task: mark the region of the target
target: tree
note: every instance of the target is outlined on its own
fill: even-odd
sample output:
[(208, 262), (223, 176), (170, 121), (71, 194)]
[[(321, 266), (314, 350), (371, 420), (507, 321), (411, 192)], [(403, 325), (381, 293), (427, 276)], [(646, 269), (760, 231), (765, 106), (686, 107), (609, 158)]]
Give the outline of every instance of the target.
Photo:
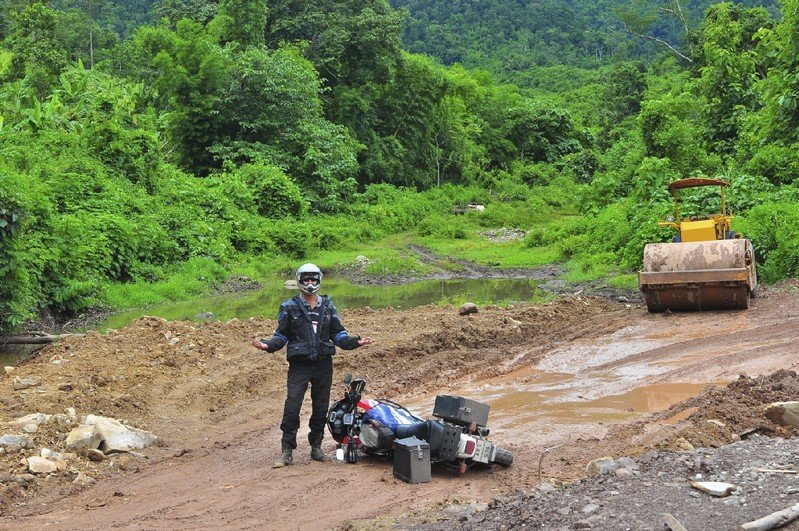
[[(614, 11), (626, 30), (636, 37), (651, 41), (667, 49), (681, 59), (689, 63), (694, 61), (694, 54), (693, 45), (689, 36), (691, 24), (691, 14), (688, 9), (686, 0), (635, 0), (630, 6), (618, 7)], [(663, 30), (670, 27), (674, 28), (670, 33), (683, 42), (679, 43), (668, 40)]]
[(758, 78), (758, 59), (756, 49), (759, 39), (756, 34), (771, 25), (771, 17), (765, 9), (745, 9), (732, 3), (721, 3), (710, 8), (701, 26), (700, 37), (702, 41), (702, 64), (699, 69), (700, 76), (695, 85), (704, 100), (703, 112), (710, 149), (718, 153), (730, 155), (735, 151), (740, 131), (746, 116), (757, 107), (755, 84)]
[(400, 35), (402, 23), (402, 15), (390, 7), (385, 0), (268, 0), (269, 15), (266, 30), (268, 48), (277, 48), (283, 43), (306, 43), (304, 54), (314, 65), (329, 88), (338, 85), (361, 86), (370, 83), (384, 83), (390, 80), (392, 72), (400, 58)]
[(211, 30), (184, 18), (177, 25), (174, 31), (165, 26), (140, 28), (116, 55), (109, 67), (112, 71), (146, 85), (156, 107), (162, 114), (168, 142), (163, 151), (186, 169), (203, 176), (219, 165), (208, 149), (218, 141), (220, 133), (219, 103), (223, 88), (229, 85), (231, 64)]
[(221, 0), (219, 10), (219, 14), (230, 19), (225, 36), (226, 40), (236, 42), (245, 47), (262, 47), (266, 43), (264, 35), (268, 13), (267, 0)]
[(35, 3), (11, 13), (10, 33), (5, 42), (14, 55), (9, 70), (9, 77), (14, 78), (26, 77), (31, 85), (36, 87), (37, 92), (41, 97), (45, 94), (67, 63), (67, 55), (57, 37), (58, 13), (41, 3)]

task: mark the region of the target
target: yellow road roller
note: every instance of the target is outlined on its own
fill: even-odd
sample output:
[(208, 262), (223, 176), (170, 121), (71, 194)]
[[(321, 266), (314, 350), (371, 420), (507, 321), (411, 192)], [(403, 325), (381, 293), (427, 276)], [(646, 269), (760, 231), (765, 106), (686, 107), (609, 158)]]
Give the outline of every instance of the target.
[[(667, 221), (659, 222), (660, 226), (673, 227), (677, 232), (672, 243), (655, 243), (644, 246), (643, 269), (639, 274), (639, 286), (644, 295), (649, 312), (728, 309), (745, 309), (749, 307), (750, 299), (757, 287), (757, 280), (753, 247), (749, 240), (742, 238), (730, 229), (730, 221), (733, 217), (732, 212), (727, 211), (724, 192), (729, 183), (723, 179), (689, 178), (671, 182), (667, 187), (674, 197), (675, 216)], [(701, 186), (719, 186), (721, 197), (721, 214), (680, 216), (679, 190)]]

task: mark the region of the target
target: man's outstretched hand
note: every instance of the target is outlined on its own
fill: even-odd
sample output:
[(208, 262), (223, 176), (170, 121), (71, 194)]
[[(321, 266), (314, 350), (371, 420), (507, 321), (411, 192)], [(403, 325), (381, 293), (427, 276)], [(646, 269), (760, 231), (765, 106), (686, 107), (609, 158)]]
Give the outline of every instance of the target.
[(366, 345), (372, 344), (374, 342), (372, 338), (370, 337), (363, 337), (358, 340), (358, 346), (360, 347)]
[(258, 349), (263, 350), (267, 350), (268, 346), (264, 343), (261, 341), (257, 339), (256, 339), (252, 341), (252, 346)]

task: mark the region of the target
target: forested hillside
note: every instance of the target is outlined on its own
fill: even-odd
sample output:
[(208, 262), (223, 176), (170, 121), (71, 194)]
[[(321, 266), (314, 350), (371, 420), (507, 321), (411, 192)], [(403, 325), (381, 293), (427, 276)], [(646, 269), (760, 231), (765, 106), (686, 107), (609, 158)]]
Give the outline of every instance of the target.
[[(443, 2), (424, 0), (390, 0), (394, 7), (404, 9), (409, 13), (402, 39), (409, 51), (431, 55), (447, 65), (459, 63), (470, 68), (484, 68), (500, 76), (523, 72), (535, 66), (571, 65), (590, 68), (613, 63), (620, 60), (651, 59), (665, 42), (676, 47), (690, 46), (685, 37), (693, 38), (693, 31), (701, 21), (707, 8), (713, 4), (712, 0), (694, 0), (686, 3), (669, 0), (641, 0), (629, 2), (619, 0), (577, 1), (553, 0), (538, 1), (526, 0), (453, 1)], [(733, 2), (744, 7), (762, 6), (777, 14), (778, 8), (773, 0), (746, 0)], [(651, 37), (643, 39), (630, 31)]]
[[(504, 249), (503, 256), (535, 256), (565, 262), (572, 272), (590, 278), (628, 273), (639, 266), (644, 243), (670, 237), (654, 223), (670, 211), (664, 184), (677, 177), (700, 175), (729, 178), (736, 227), (754, 240), (764, 281), (795, 275), (799, 266), (797, 189), (799, 0), (785, 0), (779, 13), (725, 3), (712, 6), (692, 30), (687, 60), (672, 53), (636, 56), (639, 41), (628, 35), (619, 39), (626, 51), (602, 51), (602, 63), (565, 95), (534, 96), (483, 71), (442, 65), (435, 59), (403, 49), (403, 15), (384, 0), (307, 1), (225, 0), (218, 4), (169, 1), (152, 6), (152, 23), (133, 28), (119, 16), (97, 14), (118, 6), (99, 4), (63, 5), (7, 1), (3, 6), (0, 69), (0, 330), (13, 329), (42, 310), (72, 312), (94, 306), (134, 304), (128, 287), (164, 286), (164, 298), (186, 296), (186, 285), (200, 291), (239, 267), (263, 273), (325, 249), (358, 255), (363, 247), (397, 233), (435, 245), (455, 239), (480, 245), (479, 227), (517, 227), (528, 231), (524, 242)], [(574, 20), (552, 15), (541, 29), (572, 36), (593, 18), (573, 2)], [(560, 51), (559, 63), (594, 54), (589, 45), (565, 38), (549, 42)], [(485, 214), (452, 218), (451, 206), (472, 201), (487, 204)], [(405, 265), (399, 257), (381, 250), (385, 260), (371, 266), (382, 272)], [(544, 17), (523, 13), (518, 21), (543, 25)], [(696, 196), (687, 208), (704, 208), (711, 197)], [(567, 4), (550, 2), (553, 14)], [(633, 64), (619, 59), (653, 57)]]

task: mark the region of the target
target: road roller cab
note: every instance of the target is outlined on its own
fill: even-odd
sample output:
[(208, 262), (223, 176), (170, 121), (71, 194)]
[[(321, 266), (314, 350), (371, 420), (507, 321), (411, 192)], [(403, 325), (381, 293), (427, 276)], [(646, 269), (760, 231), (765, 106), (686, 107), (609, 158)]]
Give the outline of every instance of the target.
[[(675, 181), (667, 185), (675, 200), (675, 217), (658, 225), (673, 227), (677, 232), (672, 243), (646, 244), (643, 260), (643, 269), (639, 274), (639, 288), (644, 292), (648, 310), (652, 312), (676, 310), (744, 309), (749, 307), (750, 298), (757, 286), (753, 247), (749, 240), (741, 238), (730, 229), (730, 221), (733, 217), (726, 207), (724, 189), (729, 183), (720, 179), (691, 178)], [(719, 186), (721, 193), (721, 214), (680, 216), (679, 190), (701, 186)]]
[[(690, 178), (675, 181), (669, 184), (667, 188), (671, 192), (674, 199), (675, 211), (675, 216), (667, 221), (659, 222), (659, 225), (672, 227), (677, 230), (677, 234), (674, 238), (674, 242), (689, 242), (731, 239), (736, 236), (730, 229), (730, 222), (733, 218), (732, 214), (728, 213), (725, 198), (725, 187), (730, 184), (722, 179)], [(681, 211), (679, 197), (679, 191), (688, 188), (702, 187), (703, 186), (720, 186), (720, 214), (687, 215), (681, 220)]]

